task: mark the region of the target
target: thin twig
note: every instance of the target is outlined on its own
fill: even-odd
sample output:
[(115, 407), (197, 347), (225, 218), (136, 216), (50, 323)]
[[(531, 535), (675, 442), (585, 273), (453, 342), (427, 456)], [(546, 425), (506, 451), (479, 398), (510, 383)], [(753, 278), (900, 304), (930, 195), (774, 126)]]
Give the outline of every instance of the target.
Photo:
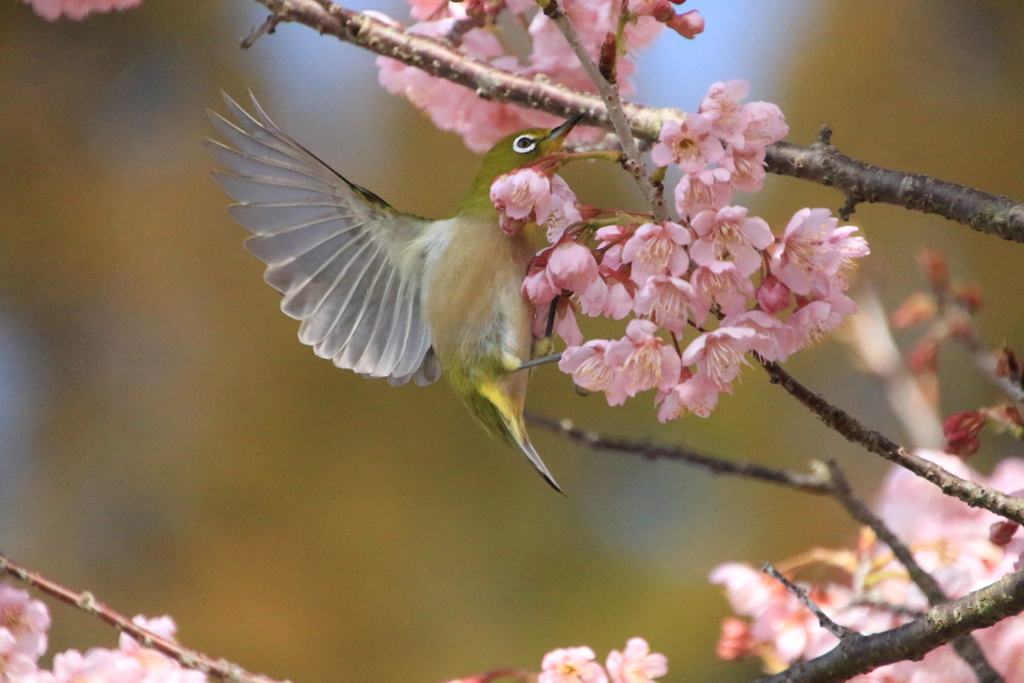
[(770, 468), (747, 462), (736, 462), (709, 456), (681, 447), (606, 437), (593, 432), (576, 428), (570, 420), (557, 420), (527, 413), (527, 423), (551, 430), (575, 442), (596, 450), (610, 451), (639, 456), (651, 460), (663, 459), (677, 461), (705, 470), (713, 474), (741, 476), (779, 485), (809, 493), (826, 495), (832, 493), (830, 481), (824, 474), (796, 472)]
[(807, 609), (813, 613), (818, 620), (820, 626), (842, 641), (847, 639), (861, 637), (861, 634), (832, 620), (810, 597), (806, 590), (789, 580), (768, 561), (764, 561), (761, 570), (780, 583), (804, 605)]
[[(834, 496), (843, 504), (850, 516), (862, 524), (870, 527), (877, 537), (890, 548), (896, 558), (906, 569), (911, 580), (922, 592), (933, 607), (948, 602), (948, 598), (935, 579), (920, 566), (909, 549), (895, 534), (882, 519), (873, 514), (868, 506), (855, 495), (849, 482), (839, 465), (833, 460), (828, 463), (829, 472), (834, 486)], [(1003, 683), (1004, 679), (990, 664), (977, 641), (971, 635), (964, 635), (954, 640), (952, 644), (956, 652), (973, 670), (980, 683)]]
[(284, 15), (275, 12), (270, 14), (264, 22), (250, 32), (251, 33), (239, 42), (242, 49), (248, 49), (252, 47), (259, 38), (266, 34), (271, 34), (275, 32), (277, 25), (284, 20)]
[(1024, 571), (1017, 571), (992, 584), (958, 599), (930, 608), (924, 616), (889, 631), (843, 640), (830, 652), (809, 661), (796, 663), (781, 673), (759, 679), (754, 683), (837, 683), (874, 670), (882, 666), (905, 660), (918, 660), (934, 649), (970, 632), (991, 626), (1006, 618), (1024, 612)]
[(670, 218), (663, 193), (652, 181), (645, 163), (641, 157), (621, 100), (617, 83), (606, 79), (583, 45), (570, 19), (557, 0), (537, 0), (545, 13), (558, 27), (569, 43), (584, 69), (598, 90), (603, 100), (613, 127), (621, 141), (624, 157), (623, 166), (632, 176), (651, 205), (656, 222), (667, 222)]
[(983, 508), (1019, 523), (1024, 523), (1024, 499), (1008, 495), (990, 487), (965, 480), (949, 472), (940, 466), (906, 450), (880, 433), (866, 427), (849, 414), (810, 390), (796, 380), (776, 362), (770, 362), (754, 354), (759, 362), (769, 375), (772, 383), (779, 385), (822, 420), (825, 424), (848, 440), (906, 469), (936, 485), (946, 494), (957, 498), (972, 507)]
[(13, 561), (0, 552), (0, 575), (7, 575), (34, 588), (44, 594), (78, 608), (129, 635), (143, 646), (156, 650), (176, 661), (184, 667), (195, 670), (231, 683), (276, 683), (273, 679), (247, 672), (239, 666), (222, 659), (214, 659), (196, 651), (184, 647), (175, 642), (163, 638), (135, 624), (131, 619), (100, 602), (90, 592), (76, 592)]
[[(565, 118), (583, 113), (585, 124), (611, 129), (612, 124), (601, 98), (576, 91), (541, 77), (529, 78), (484, 64), (467, 56), (440, 40), (410, 34), (401, 28), (325, 0), (256, 0), (280, 16), (282, 21), (300, 23), (350, 43), (474, 90), (482, 99), (521, 105)], [(925, 176), (881, 168), (840, 154), (835, 148), (820, 141), (808, 147), (780, 141), (768, 147), (766, 161), (769, 172), (804, 179), (835, 188), (860, 202), (881, 202), (939, 215), (1004, 239), (1024, 243), (1024, 205), (1011, 199)], [(627, 102), (622, 105), (633, 134), (644, 141), (656, 141), (666, 119), (682, 119), (686, 114), (678, 109), (646, 107)]]

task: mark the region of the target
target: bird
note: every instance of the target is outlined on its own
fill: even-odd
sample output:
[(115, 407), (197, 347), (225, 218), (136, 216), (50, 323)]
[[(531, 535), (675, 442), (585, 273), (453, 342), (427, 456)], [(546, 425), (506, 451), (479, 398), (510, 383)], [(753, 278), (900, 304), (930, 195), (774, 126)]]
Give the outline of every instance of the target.
[(392, 385), (428, 385), (443, 376), (486, 432), (522, 452), (550, 487), (562, 491), (527, 436), (523, 412), (530, 370), (521, 368), (533, 354), (532, 309), (521, 288), (534, 251), (524, 230), (510, 235), (499, 226), (499, 214), (489, 198), (494, 179), (560, 151), (567, 135), (583, 116), (574, 117), (552, 129), (532, 128), (504, 137), (486, 154), (468, 192), (449, 219), (433, 220), (397, 210), (373, 193), (349, 181), (277, 127), (250, 93), (254, 115), (250, 114), (226, 94), (222, 94), (233, 121), (211, 110), (212, 125), (228, 144), (205, 140), (216, 160), (228, 170), (213, 172), (215, 180), (235, 202), (227, 212), (250, 233), (244, 247), (266, 264), (264, 280), (282, 294), (281, 310), (300, 322), (298, 337), (321, 357), (369, 378), (387, 378)]

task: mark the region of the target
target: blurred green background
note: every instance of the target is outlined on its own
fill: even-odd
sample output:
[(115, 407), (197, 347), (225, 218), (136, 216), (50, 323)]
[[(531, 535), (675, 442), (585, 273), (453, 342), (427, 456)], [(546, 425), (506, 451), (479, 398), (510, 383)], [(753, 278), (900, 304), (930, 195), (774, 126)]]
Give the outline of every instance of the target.
[[(849, 545), (857, 530), (829, 501), (670, 465), (588, 452), (534, 428), (534, 441), (569, 496), (554, 495), (519, 455), (488, 439), (445, 386), (393, 388), (335, 369), (296, 341), (297, 324), (277, 311), (278, 295), (261, 281), (261, 264), (241, 248), (244, 231), (230, 220), (200, 140), (211, 133), (204, 108), (221, 109), (219, 89), (241, 98), (251, 87), (278, 124), (344, 174), (404, 209), (438, 217), (452, 209), (475, 171), (476, 158), (407, 105), (376, 88), (373, 56), (302, 27), (285, 25), (244, 53), (237, 42), (266, 15), (252, 0), (193, 3), (147, 0), (135, 11), (48, 24), (17, 1), (0, 3), (0, 549), (37, 570), (96, 595), (127, 614), (174, 615), (184, 643), (267, 675), (297, 681), (439, 681), (504, 666), (538, 669), (541, 656), (554, 647), (587, 644), (603, 655), (638, 634), (670, 658), (669, 680), (742, 680), (757, 668), (717, 662), (712, 651), (727, 606), (705, 577), (721, 561), (783, 559), (812, 546)], [(710, 82), (735, 77), (752, 79), (754, 98), (777, 102), (788, 115), (794, 142), (809, 143), (827, 121), (841, 150), (857, 158), (1024, 199), (1024, 8), (1015, 0), (881, 2), (694, 0), (708, 19), (707, 34), (690, 43), (668, 35), (641, 62), (641, 101), (693, 109)], [(567, 378), (548, 366), (534, 375), (528, 407), (612, 434), (680, 443), (727, 457), (801, 469), (812, 458), (839, 456), (868, 495), (886, 469), (877, 459), (842, 442), (752, 368), (711, 418), (657, 424), (649, 394), (610, 410), (600, 396), (578, 397)], [(890, 307), (923, 284), (913, 259), (923, 245), (945, 250), (955, 277), (980, 283), (989, 299), (980, 324), (990, 343), (1023, 347), (1024, 246), (973, 233), (964, 226), (886, 206), (861, 206), (854, 217), (874, 249), (858, 279), (873, 281)], [(805, 382), (895, 438), (905, 439), (875, 379), (858, 371), (848, 350), (834, 340), (801, 354), (787, 366)], [(792, 179), (773, 177), (750, 205), (779, 230), (801, 206), (840, 206), (837, 192)], [(992, 401), (993, 391), (955, 350), (942, 356), (945, 413)], [(638, 206), (635, 191), (616, 169), (595, 165), (566, 174), (585, 201)], [(55, 607), (52, 650), (116, 643), (112, 631), (65, 607)], [(981, 465), (1022, 450), (1008, 439), (986, 439)], [(393, 2), (373, 6), (405, 20), (405, 9)]]

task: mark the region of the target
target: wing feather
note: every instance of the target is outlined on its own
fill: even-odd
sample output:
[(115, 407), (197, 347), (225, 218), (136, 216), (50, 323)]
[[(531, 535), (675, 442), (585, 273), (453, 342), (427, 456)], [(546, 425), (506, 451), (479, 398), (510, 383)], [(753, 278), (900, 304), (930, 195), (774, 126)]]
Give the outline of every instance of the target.
[(225, 101), (233, 121), (211, 112), (214, 127), (229, 144), (206, 141), (213, 155), (228, 171), (214, 172), (214, 178), (237, 203), (228, 209), (231, 216), (253, 234), (246, 242), (246, 248), (266, 264), (265, 280), (284, 295), (280, 307), (288, 315), (301, 321), (299, 339), (313, 347), (316, 354), (370, 377), (386, 377), (395, 385), (414, 379), (418, 385), (435, 381), (441, 373), (431, 350), (429, 325), (422, 315), (423, 258), (407, 256), (429, 221), (396, 211), (370, 192), (351, 184), (280, 130), (253, 99), (254, 117), (225, 94)]

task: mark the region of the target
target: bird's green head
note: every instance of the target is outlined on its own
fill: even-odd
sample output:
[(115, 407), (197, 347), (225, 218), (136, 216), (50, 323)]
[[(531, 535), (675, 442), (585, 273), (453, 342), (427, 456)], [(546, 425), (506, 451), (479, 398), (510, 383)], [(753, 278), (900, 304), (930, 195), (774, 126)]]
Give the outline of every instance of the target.
[(498, 176), (529, 165), (546, 156), (560, 151), (569, 133), (582, 119), (582, 115), (578, 115), (551, 130), (539, 128), (528, 129), (507, 136), (498, 142), (484, 157), (481, 167), (481, 174), (486, 173), (492, 180)]
[(497, 177), (534, 163), (545, 157), (560, 151), (569, 133), (582, 119), (584, 115), (578, 115), (552, 129), (534, 128), (521, 131), (507, 136), (494, 145), (487, 153), (482, 161), (480, 169), (461, 208), (471, 210), (490, 206), (489, 194), (491, 185)]

